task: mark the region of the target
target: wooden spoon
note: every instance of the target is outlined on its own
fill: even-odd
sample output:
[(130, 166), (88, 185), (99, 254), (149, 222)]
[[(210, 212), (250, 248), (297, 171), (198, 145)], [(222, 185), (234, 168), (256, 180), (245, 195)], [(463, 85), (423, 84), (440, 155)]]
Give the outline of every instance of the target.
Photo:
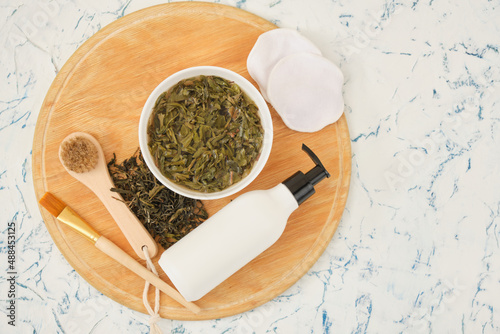
[[(142, 248), (147, 245), (148, 253), (152, 259), (157, 254), (158, 248), (156, 243), (142, 224), (130, 210), (124, 202), (120, 194), (110, 190), (114, 185), (112, 180), (109, 174), (102, 149), (98, 141), (92, 136), (83, 132), (76, 132), (69, 135), (64, 139), (59, 148), (59, 157), (62, 164), (69, 174), (82, 183), (95, 193), (105, 206), (117, 224), (136, 253), (141, 259), (146, 260)], [(97, 162), (94, 168), (85, 172), (76, 172), (69, 167), (70, 164), (65, 159), (62, 153), (63, 144), (70, 140), (78, 137), (82, 137), (88, 140), (94, 145), (97, 150)]]

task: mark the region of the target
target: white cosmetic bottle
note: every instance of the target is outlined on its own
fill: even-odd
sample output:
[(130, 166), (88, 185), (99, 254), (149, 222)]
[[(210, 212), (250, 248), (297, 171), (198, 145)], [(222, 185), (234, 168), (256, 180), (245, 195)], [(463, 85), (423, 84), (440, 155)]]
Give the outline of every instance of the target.
[(314, 185), (326, 177), (330, 176), (318, 158), (304, 143), (302, 148), (317, 165), (305, 174), (299, 171), (283, 182), (270, 189), (247, 192), (234, 200), (164, 252), (158, 262), (177, 289), (189, 301), (198, 300), (276, 242), (284, 231), (289, 216), (298, 206), (315, 192)]

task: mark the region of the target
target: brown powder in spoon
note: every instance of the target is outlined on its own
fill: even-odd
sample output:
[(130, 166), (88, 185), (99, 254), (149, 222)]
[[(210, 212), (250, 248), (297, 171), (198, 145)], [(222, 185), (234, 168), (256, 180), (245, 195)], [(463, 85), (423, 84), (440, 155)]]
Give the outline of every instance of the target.
[(98, 151), (94, 144), (87, 138), (80, 136), (75, 137), (65, 141), (61, 145), (61, 149), (60, 156), (65, 167), (74, 172), (79, 173), (85, 173), (94, 169), (98, 161)]

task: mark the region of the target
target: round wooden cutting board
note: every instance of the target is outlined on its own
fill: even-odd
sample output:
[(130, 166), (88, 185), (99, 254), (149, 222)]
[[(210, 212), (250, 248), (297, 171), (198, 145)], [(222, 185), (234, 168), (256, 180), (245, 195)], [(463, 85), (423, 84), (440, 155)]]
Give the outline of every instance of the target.
[[(119, 162), (133, 155), (138, 147), (138, 126), (141, 110), (150, 92), (167, 77), (177, 71), (191, 66), (208, 65), (225, 67), (238, 73), (255, 83), (247, 73), (246, 59), (258, 36), (276, 26), (261, 18), (239, 9), (215, 4), (189, 2), (160, 5), (135, 12), (116, 21), (102, 29), (82, 45), (66, 63), (50, 87), (40, 112), (35, 132), (33, 148), (33, 171), (35, 192), (39, 200), (48, 190), (69, 205), (97, 230), (143, 264), (134, 252), (104, 206), (92, 192), (69, 175), (58, 161), (58, 148), (63, 138), (75, 131), (89, 132), (101, 143), (107, 162), (116, 153)], [(196, 303), (203, 311), (196, 316), (162, 293), (160, 315), (165, 318), (187, 320), (215, 319), (244, 312), (264, 303), (281, 294), (307, 272), (326, 248), (338, 225), (345, 206), (350, 181), (351, 165), (350, 140), (345, 116), (335, 123), (316, 133), (298, 133), (287, 128), (275, 111), (271, 107), (274, 129), (274, 140), (271, 154), (265, 168), (256, 180), (243, 191), (229, 198), (204, 202), (210, 216), (245, 191), (271, 188), (298, 170), (307, 171), (314, 165), (300, 147), (303, 142), (318, 155), (332, 176), (316, 185), (316, 193), (293, 213), (282, 236), (275, 244)], [(114, 300), (134, 310), (146, 312), (142, 302), (143, 280), (102, 253), (84, 238), (55, 219), (45, 209), (41, 208), (43, 219), (56, 245), (78, 273), (97, 289)], [(171, 283), (158, 265), (163, 280)], [(153, 301), (153, 288), (149, 298)]]

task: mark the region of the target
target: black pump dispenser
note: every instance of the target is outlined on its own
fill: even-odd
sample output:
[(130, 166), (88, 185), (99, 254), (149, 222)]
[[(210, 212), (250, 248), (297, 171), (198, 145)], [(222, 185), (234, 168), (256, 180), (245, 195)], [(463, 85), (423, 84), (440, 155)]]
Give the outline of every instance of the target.
[(301, 204), (308, 198), (315, 193), (314, 185), (318, 183), (326, 177), (327, 179), (330, 175), (314, 152), (304, 144), (302, 144), (302, 150), (306, 152), (316, 165), (316, 166), (304, 174), (303, 172), (299, 171), (294, 174), (282, 183), (288, 188), (295, 198), (299, 205)]

